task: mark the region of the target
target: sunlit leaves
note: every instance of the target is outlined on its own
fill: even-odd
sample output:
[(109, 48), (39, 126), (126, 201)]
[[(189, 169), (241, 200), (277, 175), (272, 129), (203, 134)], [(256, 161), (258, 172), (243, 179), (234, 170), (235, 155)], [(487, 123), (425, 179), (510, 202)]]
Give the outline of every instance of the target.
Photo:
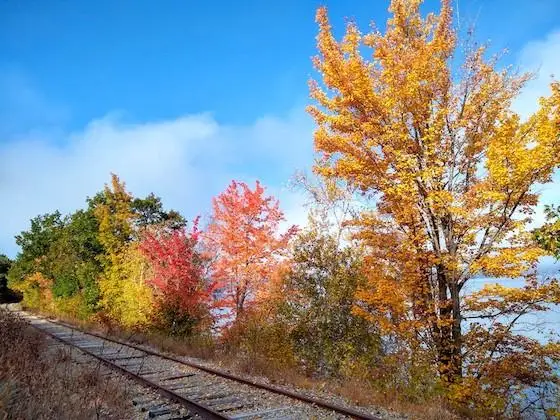
[[(530, 275), (543, 251), (535, 244), (527, 228), (538, 198), (537, 185), (549, 182), (560, 161), (560, 89), (558, 83), (552, 83), (550, 97), (541, 99), (539, 110), (525, 121), (511, 111), (511, 104), (529, 78), (498, 69), (496, 58), (488, 60), (485, 48), (467, 43), (463, 65), (458, 67), (451, 63), (457, 44), (457, 35), (453, 28), (451, 1), (443, 0), (439, 15), (421, 16), (419, 0), (392, 0), (386, 31), (362, 34), (351, 21), (341, 42), (335, 39), (325, 8), (318, 9), (317, 55), (314, 64), (322, 79), (311, 83), (311, 96), (316, 103), (308, 109), (316, 121), (315, 146), (320, 155), (315, 171), (325, 178), (359, 188), (366, 196), (375, 197), (371, 209), (354, 220), (355, 237), (366, 247), (365, 265), (368, 281), (357, 293), (359, 301), (354, 310), (380, 327), (386, 334), (404, 341), (411, 347), (435, 349), (433, 362), (447, 385), (469, 381), (471, 357), (463, 359), (463, 351), (477, 352), (477, 348), (471, 348), (470, 331), (464, 336), (462, 290), (474, 275), (513, 277)], [(514, 366), (487, 357), (480, 382), (490, 384), (501, 375), (507, 375), (503, 366)], [(493, 300), (482, 294), (473, 294), (466, 303), (483, 316), (491, 308)], [(517, 300), (552, 291), (551, 286), (543, 287), (529, 280)], [(513, 299), (510, 289), (493, 289), (506, 303)], [(554, 240), (540, 233), (539, 240), (552, 248)], [(503, 311), (514, 314), (514, 306), (504, 303)], [(498, 329), (489, 328), (489, 337), (499, 338)], [(533, 354), (542, 359), (536, 342)], [(526, 386), (519, 379), (515, 386)]]
[(152, 289), (148, 286), (147, 281), (151, 275), (151, 268), (147, 261), (139, 250), (136, 243), (120, 249), (119, 259), (112, 259), (118, 262), (106, 267), (98, 282), (101, 292), (101, 299), (100, 303), (105, 315), (114, 322), (129, 328), (141, 328), (150, 325), (154, 311), (154, 299)]
[(266, 196), (264, 188), (257, 180), (254, 190), (242, 182), (232, 181), (225, 191), (213, 199), (213, 210), (212, 221), (205, 234), (205, 242), (209, 254), (214, 260), (212, 273), (221, 297), (219, 306), (231, 308), (235, 317), (239, 317), (247, 307), (261, 294), (266, 292), (265, 287), (280, 261), (281, 255), (285, 253), (288, 241), (295, 232), (295, 227), (290, 228), (286, 233), (281, 235), (279, 225), (283, 218), (278, 201), (270, 196)]
[(160, 311), (166, 312), (173, 311), (182, 317), (187, 316), (193, 325), (209, 317), (209, 309), (211, 305), (211, 298), (214, 287), (214, 283), (205, 278), (205, 262), (197, 248), (199, 239), (198, 220), (194, 221), (191, 231), (187, 232), (185, 227), (171, 230), (163, 228), (153, 228), (143, 233), (140, 249), (151, 265), (152, 273), (147, 279), (147, 283), (154, 289)]

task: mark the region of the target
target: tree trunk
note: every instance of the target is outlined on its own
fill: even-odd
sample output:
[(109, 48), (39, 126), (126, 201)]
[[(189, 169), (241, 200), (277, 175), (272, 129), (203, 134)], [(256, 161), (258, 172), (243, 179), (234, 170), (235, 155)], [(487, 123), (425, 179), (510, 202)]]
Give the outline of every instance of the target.
[(452, 371), (455, 379), (460, 379), (462, 376), (462, 341), (461, 318), (459, 294), (459, 290), (457, 282), (455, 278), (450, 278), (450, 290), (453, 312), (452, 337), (453, 347), (452, 356), (453, 354), (452, 363), (453, 368)]
[(436, 266), (437, 276), (439, 305), (439, 335), (436, 339), (436, 346), (438, 353), (438, 368), (441, 378), (447, 383), (453, 383), (462, 377), (461, 343), (462, 339), (460, 319), (460, 311), (458, 287), (457, 283), (452, 279), (443, 265)]

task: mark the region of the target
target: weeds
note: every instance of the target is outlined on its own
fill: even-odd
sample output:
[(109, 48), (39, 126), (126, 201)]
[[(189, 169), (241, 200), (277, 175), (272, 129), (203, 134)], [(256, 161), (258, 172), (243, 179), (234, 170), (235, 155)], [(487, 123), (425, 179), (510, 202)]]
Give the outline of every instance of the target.
[(71, 352), (66, 348), (48, 346), (47, 337), (32, 329), (22, 318), (0, 308), (0, 419), (55, 419), (59, 420), (90, 419), (120, 419), (132, 417), (126, 393), (111, 380), (100, 376), (99, 371), (92, 366), (77, 365), (73, 362)]

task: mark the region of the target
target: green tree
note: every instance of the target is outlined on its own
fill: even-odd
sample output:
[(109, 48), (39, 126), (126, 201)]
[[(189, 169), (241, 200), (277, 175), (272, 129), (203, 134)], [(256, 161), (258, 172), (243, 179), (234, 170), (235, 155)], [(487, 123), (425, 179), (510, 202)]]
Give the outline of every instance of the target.
[(558, 259), (560, 259), (560, 206), (556, 208), (553, 204), (552, 206), (546, 206), (545, 211), (546, 223), (534, 231), (535, 238), (541, 247), (553, 255)]
[(7, 282), (8, 278), (7, 275), (10, 268), (13, 262), (4, 254), (0, 254), (0, 303), (11, 301), (12, 294), (10, 292), (7, 286)]
[(99, 297), (98, 277), (101, 272), (100, 256), (102, 255), (103, 249), (98, 239), (99, 224), (94, 214), (94, 210), (91, 206), (85, 210), (79, 210), (66, 218), (64, 227), (56, 241), (52, 244), (46, 257), (49, 267), (49, 272), (53, 279), (53, 293), (54, 297), (68, 298), (79, 294), (83, 302), (87, 307), (89, 311), (95, 311)]
[(146, 198), (136, 198), (132, 201), (131, 206), (133, 213), (136, 215), (135, 222), (136, 227), (145, 227), (151, 225), (160, 224), (165, 225), (172, 229), (177, 229), (186, 226), (186, 220), (177, 212), (173, 210), (165, 211), (162, 204), (161, 199), (152, 193), (150, 193)]
[[(12, 286), (27, 293), (38, 297), (36, 287), (47, 288), (45, 296), (53, 296), (55, 306), (60, 304), (64, 311), (71, 310), (76, 315), (84, 317), (96, 309), (99, 293), (97, 278), (101, 270), (99, 256), (103, 249), (98, 240), (99, 226), (91, 205), (85, 210), (80, 210), (69, 216), (63, 218), (59, 212), (36, 217), (31, 222), (31, 228), (16, 237), (16, 243), (22, 248), (9, 274)], [(36, 281), (25, 281), (31, 277), (44, 279), (40, 286)], [(72, 297), (72, 310), (66, 303)], [(30, 301), (38, 301), (29, 295)]]
[(4, 292), (7, 288), (7, 274), (12, 263), (10, 259), (5, 255), (4, 254), (0, 254), (0, 293)]
[(47, 262), (45, 256), (49, 251), (52, 244), (57, 241), (61, 234), (64, 226), (64, 222), (59, 211), (55, 211), (54, 213), (41, 215), (32, 219), (30, 229), (22, 232), (16, 236), (16, 243), (21, 249), (9, 271), (8, 277), (10, 285), (16, 286), (24, 280), (26, 276), (30, 275), (36, 272), (42, 272), (49, 275)]
[(284, 295), (290, 298), (284, 303), (289, 322), (293, 326), (291, 334), (296, 352), (301, 357), (312, 372), (330, 375), (335, 375), (354, 372), (373, 365), (379, 355), (380, 347), (379, 335), (371, 324), (361, 317), (353, 315), (354, 296), (358, 288), (366, 282), (362, 274), (360, 253), (350, 245), (339, 247), (337, 236), (311, 229), (298, 235), (295, 241), (291, 266), (284, 277)]

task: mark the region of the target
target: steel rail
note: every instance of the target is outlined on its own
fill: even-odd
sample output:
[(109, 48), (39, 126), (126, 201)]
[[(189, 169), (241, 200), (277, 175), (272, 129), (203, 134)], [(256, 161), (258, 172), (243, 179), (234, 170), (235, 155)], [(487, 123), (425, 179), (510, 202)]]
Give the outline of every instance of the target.
[[(104, 335), (93, 332), (84, 331), (72, 325), (62, 321), (57, 321), (50, 319), (33, 315), (46, 320), (50, 322), (73, 330), (85, 334), (99, 338), (143, 352), (147, 354), (185, 365), (208, 373), (257, 388), (265, 390), (326, 409), (360, 420), (384, 420), (379, 417), (364, 413), (355, 409), (336, 404), (314, 397), (283, 389), (279, 387), (254, 381), (243, 377), (199, 364), (191, 361), (187, 361), (130, 343)], [(223, 419), (228, 417), (219, 417)]]
[[(142, 385), (150, 387), (164, 397), (176, 403), (183, 405), (192, 412), (198, 414), (201, 418), (211, 420), (220, 420), (229, 419), (229, 417), (223, 415), (202, 404), (196, 402), (186, 398), (151, 381), (122, 367), (117, 364), (71, 342), (59, 337), (55, 334), (30, 323), (32, 327), (45, 334), (66, 345), (69, 345), (90, 356), (98, 360), (110, 368), (123, 374)], [(58, 322), (43, 318), (48, 322), (66, 327), (85, 334), (90, 334), (77, 329)]]

